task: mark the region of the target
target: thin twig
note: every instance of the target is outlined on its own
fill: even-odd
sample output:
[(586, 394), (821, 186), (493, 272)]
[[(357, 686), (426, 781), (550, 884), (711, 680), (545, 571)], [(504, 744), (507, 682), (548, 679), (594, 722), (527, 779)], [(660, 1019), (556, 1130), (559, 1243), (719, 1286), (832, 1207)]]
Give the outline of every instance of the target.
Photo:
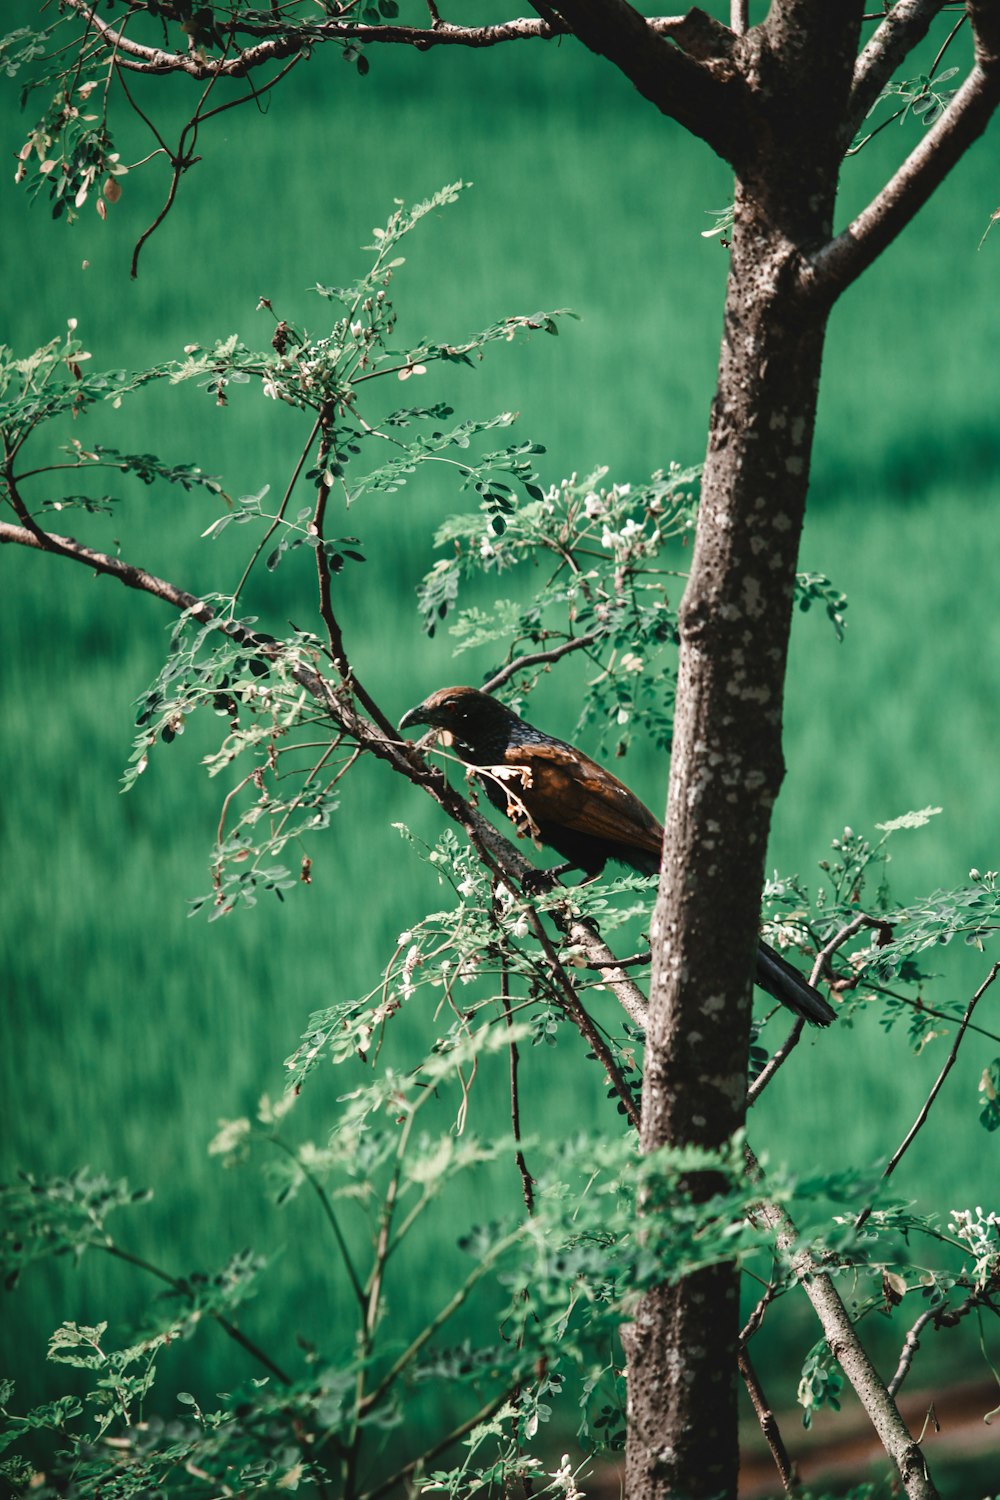
[(363, 1310), (365, 1305), (365, 1294), (355, 1268), (343, 1233), (326, 1190), (311, 1170), (301, 1159), (298, 1152), (277, 1135), (269, 1135), (268, 1139), (291, 1158), (315, 1192), (332, 1230), (358, 1304)]
[[(896, 1466), (909, 1500), (938, 1500), (938, 1492), (930, 1476), (923, 1453), (904, 1422), (894, 1401), (873, 1365), (833, 1281), (809, 1250), (802, 1247), (799, 1231), (783, 1206), (763, 1197), (752, 1216), (772, 1231), (778, 1252), (787, 1257), (790, 1268), (814, 1308), (830, 1348), (855, 1391), (886, 1452)], [(764, 1185), (764, 1174), (751, 1148), (745, 1145), (745, 1156), (749, 1178)]]
[(614, 1088), (632, 1125), (638, 1130), (641, 1123), (640, 1110), (617, 1063), (591, 1017), (582, 1004), (575, 988), (557, 954), (551, 940), (543, 927), (538, 913), (531, 903), (526, 903), (525, 912), (547, 962), (548, 976), (554, 983), (557, 1002), (590, 1045), (597, 1059), (604, 1068), (609, 1081)]
[[(509, 1040), (509, 1069), (512, 1129), (515, 1142), (515, 1159), (522, 1182), (522, 1190), (528, 1214), (534, 1214), (534, 1181), (527, 1167), (521, 1143), (520, 1102), (518, 1077), (520, 1056), (516, 1040)], [(510, 998), (508, 965), (504, 962), (501, 971), (501, 999), (508, 1031), (514, 1026)]]
[(400, 1468), (374, 1489), (364, 1493), (359, 1500), (380, 1500), (422, 1465), (428, 1463), (479, 1425), (489, 1419), (509, 1400), (521, 1383), (517, 1382), (514, 1386), (493, 1398), (469, 1418), (453, 1429), (449, 1434), (423, 1453)]
[(764, 1292), (748, 1318), (739, 1336), (739, 1343), (741, 1347), (748, 1343), (762, 1325), (767, 1308), (776, 1297), (782, 1289), (780, 1283), (772, 1280), (766, 1287)]
[[(993, 966), (980, 987), (970, 999), (948, 1055), (913, 1124), (883, 1170), (882, 1177), (883, 1182), (894, 1172), (900, 1161), (925, 1123), (944, 1082), (953, 1066), (973, 1012), (983, 996), (991, 986), (1000, 972), (1000, 960)], [(873, 1207), (870, 1203), (856, 1219), (855, 1230), (860, 1229), (870, 1216)]]
[[(864, 926), (869, 926), (882, 929), (885, 923), (860, 913), (835, 933), (819, 952), (814, 962), (809, 982), (816, 988), (827, 969), (830, 960), (839, 947)], [(785, 1041), (749, 1087), (747, 1093), (747, 1109), (753, 1105), (798, 1044), (803, 1033), (804, 1021), (800, 1016), (795, 1022)]]
[(761, 1384), (746, 1348), (741, 1346), (738, 1355), (738, 1367), (745, 1384), (762, 1432), (774, 1460), (785, 1492), (792, 1493), (797, 1486), (794, 1470), (782, 1438), (774, 1412), (766, 1398)]
[(573, 651), (587, 648), (601, 638), (602, 632), (593, 631), (583, 635), (574, 637), (556, 647), (522, 656), (505, 665), (482, 685), (481, 691), (491, 693), (517, 673), (532, 666), (554, 662)]
[(277, 513), (252, 554), (232, 595), (233, 605), (237, 602), (251, 572), (264, 548), (283, 519), (295, 485), (319, 431), (323, 419), (322, 412), (315, 421), (288, 483)]
[(940, 1304), (928, 1308), (920, 1314), (908, 1332), (904, 1341), (895, 1373), (888, 1383), (887, 1388), (890, 1395), (895, 1397), (908, 1373), (914, 1357), (919, 1347), (920, 1335), (928, 1322), (932, 1320), (940, 1308)]
[[(233, 1323), (218, 1311), (212, 1311), (211, 1315), (226, 1334), (256, 1360), (283, 1385), (289, 1386), (293, 1383), (291, 1378), (262, 1350)], [(176, 1278), (148, 1261), (123, 1249), (114, 1243), (103, 1240), (92, 1241), (94, 1248), (100, 1249), (112, 1256), (147, 1272), (167, 1284), (180, 1295), (186, 1295), (189, 1289), (183, 1278)]]

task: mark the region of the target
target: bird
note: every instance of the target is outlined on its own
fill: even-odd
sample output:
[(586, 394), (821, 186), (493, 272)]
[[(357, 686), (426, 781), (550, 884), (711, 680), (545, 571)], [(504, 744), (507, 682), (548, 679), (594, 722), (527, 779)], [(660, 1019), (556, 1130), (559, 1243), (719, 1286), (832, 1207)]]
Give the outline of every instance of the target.
[[(476, 768), (489, 801), (515, 824), (520, 835), (529, 835), (562, 855), (564, 863), (539, 874), (535, 887), (577, 868), (588, 881), (598, 877), (610, 859), (646, 874), (659, 871), (665, 830), (649, 809), (617, 777), (575, 747), (534, 727), (489, 693), (467, 686), (441, 688), (403, 715), (398, 730), (426, 724), (467, 764)], [(828, 1026), (837, 1013), (802, 974), (763, 940), (758, 941), (754, 981), (767, 993), (813, 1025)]]

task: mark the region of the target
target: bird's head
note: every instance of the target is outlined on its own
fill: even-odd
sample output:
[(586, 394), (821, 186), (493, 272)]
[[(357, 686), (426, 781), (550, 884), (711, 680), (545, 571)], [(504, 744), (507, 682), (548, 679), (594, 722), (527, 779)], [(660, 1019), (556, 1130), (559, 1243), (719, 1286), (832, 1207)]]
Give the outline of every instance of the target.
[(400, 731), (415, 725), (427, 725), (437, 730), (444, 743), (452, 745), (463, 758), (478, 764), (499, 762), (508, 743), (511, 725), (518, 722), (513, 712), (496, 699), (472, 687), (459, 686), (439, 689), (403, 716), (399, 725)]

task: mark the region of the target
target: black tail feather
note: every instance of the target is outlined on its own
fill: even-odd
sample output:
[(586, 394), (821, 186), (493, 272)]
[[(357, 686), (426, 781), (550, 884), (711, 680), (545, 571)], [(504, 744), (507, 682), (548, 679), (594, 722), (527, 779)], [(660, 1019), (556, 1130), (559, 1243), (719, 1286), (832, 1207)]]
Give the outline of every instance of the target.
[(755, 978), (757, 985), (795, 1013), (813, 1024), (827, 1027), (836, 1017), (836, 1012), (795, 967), (790, 964), (762, 940), (758, 945)]

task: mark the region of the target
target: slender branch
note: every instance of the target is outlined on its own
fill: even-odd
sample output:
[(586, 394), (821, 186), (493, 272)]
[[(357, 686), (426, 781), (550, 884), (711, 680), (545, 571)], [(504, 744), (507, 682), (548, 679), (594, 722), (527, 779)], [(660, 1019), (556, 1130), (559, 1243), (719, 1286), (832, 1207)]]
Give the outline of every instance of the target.
[(145, 244), (164, 221), (173, 206), (181, 178), (186, 170), (198, 159), (171, 155), (172, 175), (166, 198), (161, 208), (149, 225), (140, 235), (134, 246), (131, 262), (130, 275), (133, 280), (137, 278), (139, 257)]
[[(211, 1311), (211, 1315), (227, 1335), (272, 1374), (282, 1384), (289, 1387), (292, 1383), (291, 1378), (262, 1350), (233, 1323), (218, 1311)], [(92, 1242), (95, 1248), (101, 1249), (113, 1257), (126, 1262), (153, 1275), (168, 1285), (180, 1295), (185, 1295), (188, 1289), (183, 1278), (176, 1278), (146, 1260), (123, 1249), (112, 1242), (98, 1240)]]
[(353, 1263), (349, 1248), (327, 1192), (316, 1176), (301, 1159), (298, 1152), (281, 1138), (271, 1134), (268, 1139), (291, 1158), (315, 1192), (325, 1216), (332, 1230), (348, 1275), (355, 1297), (362, 1310), (365, 1306), (365, 1294)]
[(508, 1248), (521, 1236), (519, 1230), (502, 1238), (481, 1258), (462, 1284), (443, 1307), (398, 1357), (376, 1386), (364, 1396), (360, 1404), (361, 1414), (365, 1415), (373, 1408), (407, 1366), (440, 1328), (444, 1325), (465, 1302), (474, 1287)]
[(855, 68), (851, 95), (844, 122), (843, 141), (845, 148), (878, 98), (884, 85), (909, 53), (926, 35), (934, 18), (943, 8), (946, 0), (897, 0), (860, 53)]
[[(528, 1214), (534, 1215), (534, 1180), (528, 1170), (522, 1147), (520, 1112), (519, 1071), (520, 1055), (516, 1040), (512, 1038), (509, 1043), (509, 1072), (512, 1128), (515, 1144), (515, 1161), (521, 1178), (522, 1190)], [(508, 1030), (513, 1028), (513, 1015), (510, 1000), (509, 970), (505, 961), (501, 973), (501, 1001)]]
[(977, 62), (941, 117), (928, 130), (888, 184), (842, 233), (803, 263), (800, 286), (804, 296), (832, 303), (900, 234), (988, 124), (1000, 100), (1000, 59), (992, 54)]
[(602, 632), (595, 630), (580, 636), (575, 636), (555, 647), (522, 656), (508, 663), (484, 683), (481, 690), (487, 693), (492, 693), (518, 672), (533, 666), (553, 662), (574, 651), (587, 648), (601, 638)]
[[(856, 917), (836, 932), (818, 953), (813, 965), (810, 981), (814, 987), (818, 984), (826, 971), (830, 960), (840, 946), (865, 926), (883, 929), (886, 924), (859, 912)], [(751, 1107), (798, 1044), (803, 1033), (804, 1021), (799, 1017), (792, 1027), (786, 1040), (764, 1067), (747, 1091), (747, 1108)]]
[[(859, 977), (852, 980), (838, 980), (837, 985), (838, 991), (844, 992), (862, 985), (867, 992), (873, 995), (883, 995), (907, 1005), (920, 1014), (950, 1022), (954, 1022), (961, 1017), (928, 1005), (921, 997), (913, 998), (885, 985), (876, 984), (870, 979)], [(1000, 1034), (974, 1023), (969, 1022), (968, 1030), (1000, 1045)]]
[[(516, 18), (494, 26), (456, 26), (442, 21), (425, 28), (405, 25), (374, 25), (338, 20), (282, 27), (255, 45), (241, 49), (225, 61), (209, 57), (199, 50), (183, 53), (136, 42), (100, 19), (88, 0), (66, 0), (70, 8), (88, 20), (106, 47), (115, 51), (117, 65), (134, 72), (160, 74), (183, 72), (200, 81), (214, 76), (241, 77), (273, 61), (283, 61), (293, 55), (303, 55), (316, 45), (328, 42), (407, 44), (423, 51), (433, 46), (450, 45), (483, 48), (520, 40), (548, 40), (559, 33), (548, 21), (535, 18)], [(651, 23), (656, 30), (668, 29), (682, 19), (665, 17)], [(254, 28), (242, 24), (238, 29), (248, 36)]]
[[(788, 1256), (789, 1265), (817, 1313), (827, 1343), (857, 1395), (884, 1448), (898, 1470), (908, 1500), (939, 1500), (938, 1491), (930, 1477), (921, 1448), (910, 1434), (893, 1399), (870, 1360), (833, 1281), (807, 1249), (800, 1248), (800, 1237), (795, 1224), (781, 1206), (765, 1198), (759, 1204), (754, 1216), (772, 1230), (778, 1251)], [(763, 1172), (749, 1145), (745, 1150), (748, 1172), (754, 1180), (763, 1182)]]
[(520, 1385), (519, 1380), (511, 1387), (489, 1401), (469, 1418), (456, 1427), (444, 1438), (416, 1458), (409, 1461), (374, 1489), (364, 1493), (359, 1500), (380, 1500), (422, 1465), (428, 1463), (479, 1425), (489, 1419), (509, 1400)]
[(632, 1021), (645, 1032), (648, 1028), (649, 1020), (648, 1002), (641, 989), (622, 971), (627, 964), (650, 962), (650, 955), (641, 955), (620, 963), (601, 938), (595, 927), (584, 919), (571, 920), (566, 930), (570, 942), (587, 952), (587, 968), (597, 969), (603, 982), (614, 994)]
[(740, 1333), (739, 1343), (742, 1349), (757, 1332), (762, 1325), (767, 1308), (776, 1297), (781, 1289), (780, 1283), (771, 1280), (767, 1285), (764, 1292), (755, 1306)]
[(638, 1130), (641, 1122), (639, 1109), (617, 1063), (592, 1019), (580, 1001), (578, 994), (556, 952), (535, 908), (528, 903), (526, 914), (547, 963), (550, 977), (557, 992), (557, 1001), (591, 1047), (597, 1059), (604, 1068), (608, 1078), (619, 1097), (631, 1124)]
[[(1000, 972), (1000, 961), (994, 964), (986, 978), (969, 1001), (948, 1055), (913, 1124), (882, 1172), (883, 1182), (894, 1172), (900, 1161), (927, 1120), (930, 1111), (947, 1077), (953, 1066), (973, 1012), (981, 999), (992, 985)], [(868, 1205), (858, 1217), (855, 1228), (860, 1229), (872, 1212), (872, 1205)]]
[(234, 604), (239, 598), (252, 570), (266, 545), (282, 521), (291, 497), (293, 490), (319, 431), (323, 418), (321, 413), (315, 421), (290, 478), (280, 505), (277, 512), (251, 556), (232, 596)]
[(908, 1373), (914, 1357), (919, 1347), (920, 1335), (928, 1322), (934, 1318), (940, 1307), (936, 1305), (928, 1308), (921, 1313), (907, 1333), (900, 1355), (896, 1370), (886, 1387), (891, 1396), (896, 1396)]
[(774, 1460), (785, 1492), (792, 1493), (796, 1486), (793, 1467), (782, 1438), (774, 1412), (766, 1398), (758, 1376), (746, 1348), (742, 1346), (738, 1354), (738, 1367), (745, 1384), (762, 1432)]

